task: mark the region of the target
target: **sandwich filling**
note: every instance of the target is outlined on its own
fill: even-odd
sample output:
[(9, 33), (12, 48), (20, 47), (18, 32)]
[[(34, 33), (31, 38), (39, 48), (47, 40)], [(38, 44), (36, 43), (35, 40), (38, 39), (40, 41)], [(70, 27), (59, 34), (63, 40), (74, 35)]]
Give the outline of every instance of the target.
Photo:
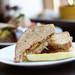
[(32, 54), (30, 53), (34, 54), (38, 54), (42, 53), (42, 52), (44, 49), (49, 50), (47, 47), (48, 47), (48, 41), (47, 41), (50, 37), (52, 35), (50, 35), (46, 38), (48, 39), (45, 39), (40, 42), (35, 43), (28, 49), (26, 49), (24, 53), (27, 54)]

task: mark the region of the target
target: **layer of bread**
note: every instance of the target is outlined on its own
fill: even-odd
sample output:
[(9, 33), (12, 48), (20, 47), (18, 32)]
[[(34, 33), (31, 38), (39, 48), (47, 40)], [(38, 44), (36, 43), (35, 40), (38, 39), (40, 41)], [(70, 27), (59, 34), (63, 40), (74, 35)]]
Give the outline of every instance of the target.
[(36, 26), (35, 26), (31, 28), (27, 31), (25, 32), (24, 33), (17, 43), (15, 53), (15, 61), (17, 62), (20, 61), (18, 62), (22, 61), (23, 56), (22, 56), (26, 49), (28, 49), (35, 44), (44, 40), (48, 38), (47, 37), (55, 33), (55, 28), (53, 24), (48, 25)]
[(63, 32), (61, 33), (57, 33), (52, 35), (50, 39), (48, 39), (49, 44), (49, 48), (52, 50), (57, 51), (68, 51), (69, 49), (72, 45), (72, 38), (69, 33), (70, 32)]

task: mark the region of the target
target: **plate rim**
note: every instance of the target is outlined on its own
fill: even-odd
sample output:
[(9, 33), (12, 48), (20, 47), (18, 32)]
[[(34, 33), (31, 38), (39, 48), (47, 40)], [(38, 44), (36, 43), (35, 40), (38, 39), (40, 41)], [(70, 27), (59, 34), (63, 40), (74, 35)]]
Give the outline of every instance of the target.
[[(12, 63), (12, 62), (5, 62), (5, 61), (0, 61), (1, 63), (7, 64), (7, 65), (12, 65), (12, 66), (35, 67), (35, 66), (47, 66), (47, 65), (52, 66), (52, 65), (58, 65), (59, 64), (67, 63), (75, 60), (75, 58), (68, 58), (68, 59), (62, 60), (60, 61), (60, 60), (59, 61), (50, 62), (50, 61), (44, 62), (44, 63), (43, 62), (40, 63), (39, 61), (39, 64), (35, 64), (32, 62), (31, 64), (30, 62), (26, 62), (26, 63), (25, 62), (24, 63)], [(28, 63), (26, 64), (26, 63)], [(36, 62), (35, 62), (36, 63)], [(43, 64), (42, 64), (43, 63)]]

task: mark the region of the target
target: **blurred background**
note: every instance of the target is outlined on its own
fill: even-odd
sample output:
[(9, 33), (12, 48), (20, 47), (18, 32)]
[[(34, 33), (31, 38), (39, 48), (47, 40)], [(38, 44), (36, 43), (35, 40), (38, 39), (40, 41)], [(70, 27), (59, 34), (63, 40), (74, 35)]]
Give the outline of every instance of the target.
[(56, 28), (56, 32), (69, 31), (71, 35), (72, 37), (73, 35), (73, 41), (75, 41), (74, 37), (75, 39), (75, 0), (0, 0), (0, 45), (10, 45), (16, 42), (17, 42), (17, 41), (23, 32), (24, 32), (29, 28), (34, 25), (38, 25), (42, 23), (45, 24), (53, 24), (51, 23), (55, 24)]
[[(28, 17), (31, 18), (35, 17), (40, 14), (43, 14), (44, 17), (48, 17), (47, 15), (48, 13), (50, 18), (50, 16), (53, 17), (58, 17), (60, 12), (59, 9), (61, 6), (65, 6), (70, 5), (70, 6), (75, 5), (75, 0), (56, 0), (58, 1), (54, 0), (22, 0), (24, 1), (19, 0), (15, 1), (17, 0), (0, 0), (0, 8), (1, 12), (0, 13), (6, 15), (4, 16), (10, 15), (14, 15), (12, 14), (17, 15), (19, 13), (23, 13), (24, 14)], [(15, 14), (13, 13), (18, 12)]]

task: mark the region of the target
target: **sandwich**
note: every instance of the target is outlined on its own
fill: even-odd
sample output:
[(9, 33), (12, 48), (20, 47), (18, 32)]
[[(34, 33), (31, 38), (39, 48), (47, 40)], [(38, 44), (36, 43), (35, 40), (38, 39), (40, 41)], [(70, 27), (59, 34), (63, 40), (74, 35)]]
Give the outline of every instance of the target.
[(36, 54), (41, 53), (44, 48), (47, 48), (45, 47), (49, 45), (48, 44), (47, 40), (51, 35), (55, 33), (55, 28), (53, 24), (51, 24), (49, 25), (35, 26), (34, 26), (30, 28), (25, 32), (23, 33), (22, 37), (20, 37), (19, 41), (17, 43), (15, 53), (15, 61), (18, 62), (24, 61), (26, 59), (25, 54), (34, 53)]
[[(15, 62), (20, 62), (27, 61), (29, 56), (27, 55), (33, 55), (34, 53), (34, 57), (35, 56), (39, 54), (44, 54), (43, 56), (44, 56), (46, 52), (46, 54), (57, 52), (62, 52), (60, 51), (66, 52), (64, 51), (69, 51), (69, 50), (72, 46), (72, 38), (69, 33), (70, 32), (67, 32), (55, 33), (55, 26), (52, 24), (49, 25), (48, 23), (48, 25), (34, 26), (30, 28), (25, 32), (23, 34), (18, 41), (16, 46), (15, 53)], [(48, 57), (50, 56), (49, 54)]]
[(51, 51), (52, 52), (60, 52), (58, 51), (63, 52), (64, 51), (65, 52), (70, 51), (70, 49), (72, 46), (72, 39), (73, 39), (70, 35), (68, 31), (64, 31), (66, 32), (57, 33), (53, 34), (48, 40), (48, 47)]

